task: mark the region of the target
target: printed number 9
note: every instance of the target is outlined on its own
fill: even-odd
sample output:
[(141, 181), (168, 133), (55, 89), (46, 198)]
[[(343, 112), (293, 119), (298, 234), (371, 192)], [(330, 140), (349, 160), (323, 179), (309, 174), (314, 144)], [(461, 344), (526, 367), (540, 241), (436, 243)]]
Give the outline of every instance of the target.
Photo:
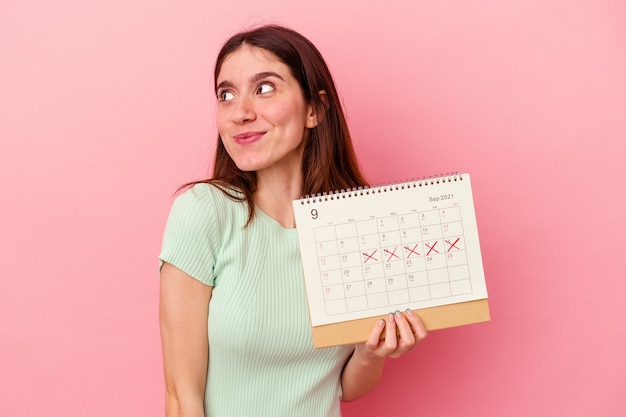
[(312, 209), (311, 211), (311, 215), (312, 219), (317, 219), (318, 217), (318, 211), (316, 209)]

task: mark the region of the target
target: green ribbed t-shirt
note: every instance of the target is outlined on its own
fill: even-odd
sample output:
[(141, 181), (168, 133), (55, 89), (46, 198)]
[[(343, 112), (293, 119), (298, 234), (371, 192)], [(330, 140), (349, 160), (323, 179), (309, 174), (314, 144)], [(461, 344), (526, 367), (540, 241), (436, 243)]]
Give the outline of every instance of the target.
[(166, 226), (160, 260), (172, 264), (201, 282), (214, 287), (209, 308), (208, 326), (209, 340), (209, 361), (205, 399), (206, 417), (340, 417), (341, 371), (352, 350), (351, 346), (314, 350), (313, 345), (296, 230), (283, 228), (279, 223), (257, 208), (253, 221), (245, 228), (248, 214), (246, 203), (234, 201), (213, 185), (199, 184), (175, 198)]

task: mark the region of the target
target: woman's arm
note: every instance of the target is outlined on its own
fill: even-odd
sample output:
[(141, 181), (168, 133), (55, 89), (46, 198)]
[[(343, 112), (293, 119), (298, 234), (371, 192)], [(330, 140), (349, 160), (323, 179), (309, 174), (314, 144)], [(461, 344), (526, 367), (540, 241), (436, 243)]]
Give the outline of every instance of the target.
[(204, 417), (204, 399), (208, 360), (208, 307), (212, 292), (212, 287), (204, 284), (168, 263), (164, 263), (161, 269), (160, 306), (160, 324), (166, 389), (166, 417)]
[[(410, 310), (405, 313), (397, 312), (389, 315), (386, 321), (381, 320), (373, 330), (366, 343), (355, 345), (355, 351), (344, 368), (342, 376), (343, 401), (353, 401), (373, 390), (381, 380), (383, 367), (386, 357), (396, 358), (411, 350), (427, 336), (426, 328), (420, 318)], [(379, 339), (383, 332), (385, 332), (384, 340)]]

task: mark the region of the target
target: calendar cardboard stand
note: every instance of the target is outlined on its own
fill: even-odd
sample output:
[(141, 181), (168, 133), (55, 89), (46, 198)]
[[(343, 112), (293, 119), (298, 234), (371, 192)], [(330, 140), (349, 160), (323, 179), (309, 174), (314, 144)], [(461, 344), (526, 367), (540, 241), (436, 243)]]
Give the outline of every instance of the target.
[[(424, 322), (426, 329), (430, 331), (488, 321), (490, 320), (490, 313), (487, 299), (473, 301), (429, 308), (414, 310)], [(343, 322), (317, 326), (312, 326), (313, 342), (316, 349), (341, 345), (361, 343), (365, 342), (369, 334), (380, 319), (387, 319), (386, 315), (378, 316)]]

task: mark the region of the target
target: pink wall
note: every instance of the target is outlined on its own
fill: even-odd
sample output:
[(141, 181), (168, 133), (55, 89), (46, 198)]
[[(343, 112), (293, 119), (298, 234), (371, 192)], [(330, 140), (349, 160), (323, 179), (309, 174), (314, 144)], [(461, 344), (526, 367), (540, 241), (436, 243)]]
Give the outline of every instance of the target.
[(626, 7), (622, 1), (410, 1), (391, 0), (367, 7), (357, 0), (304, 3), (287, 0), (180, 1), (20, 0), (0, 5), (0, 219), (1, 280), (0, 285), (0, 402), (3, 416), (162, 416), (163, 390), (157, 316), (158, 281), (156, 263), (162, 230), (175, 187), (203, 175), (214, 145), (213, 104), (210, 75), (216, 51), (226, 36), (252, 22), (269, 21), (287, 24), (309, 36), (326, 55), (343, 97), (363, 165), (374, 183), (456, 170), (472, 173), (492, 315), (492, 322), (434, 332), (411, 356), (389, 362), (383, 384), (367, 398), (344, 407), (344, 416), (619, 416), (626, 411), (626, 360), (624, 220), (626, 131)]

